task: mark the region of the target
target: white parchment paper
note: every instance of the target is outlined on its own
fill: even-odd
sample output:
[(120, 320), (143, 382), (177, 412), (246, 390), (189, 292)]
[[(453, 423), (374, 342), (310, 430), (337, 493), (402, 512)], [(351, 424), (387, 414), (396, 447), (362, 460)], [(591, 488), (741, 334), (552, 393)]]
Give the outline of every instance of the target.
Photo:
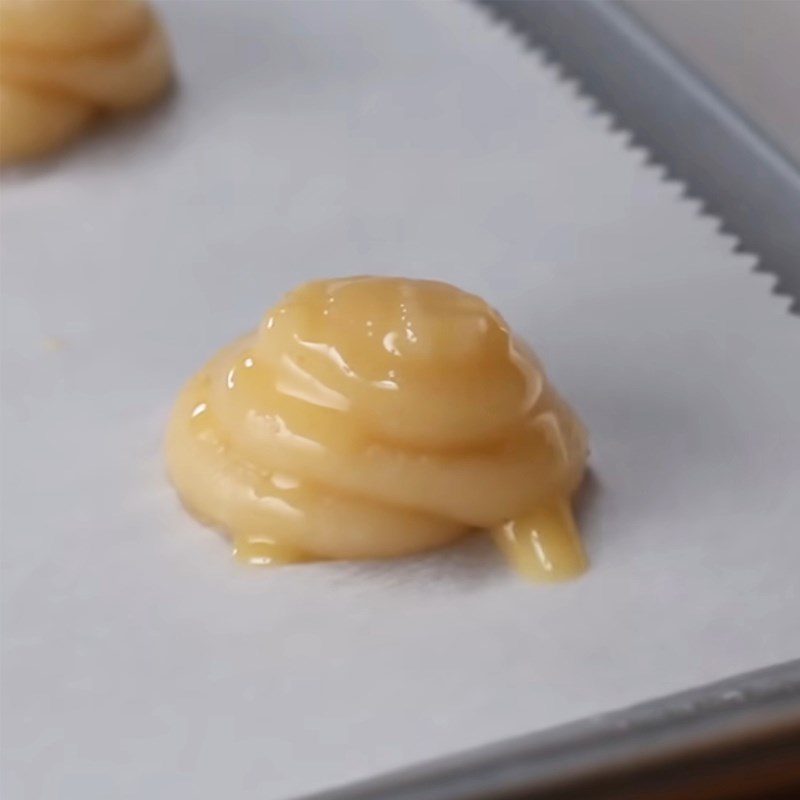
[[(185, 3), (162, 5), (180, 68), (179, 91), (146, 118), (103, 131), (61, 157), (8, 176), (2, 188), (4, 733), (6, 797), (75, 800), (146, 798), (283, 798), (630, 704), (800, 655), (800, 323), (752, 267), (681, 192), (534, 56), (471, 6), (447, 3)], [(531, 341), (591, 429), (595, 478), (580, 513), (593, 568), (582, 580), (562, 586), (530, 586), (515, 578), (481, 537), (439, 554), (388, 564), (331, 564), (266, 571), (238, 566), (222, 541), (184, 515), (163, 477), (159, 451), (164, 421), (179, 385), (214, 349), (253, 325), (284, 290), (313, 277), (365, 272), (437, 277), (484, 295)]]

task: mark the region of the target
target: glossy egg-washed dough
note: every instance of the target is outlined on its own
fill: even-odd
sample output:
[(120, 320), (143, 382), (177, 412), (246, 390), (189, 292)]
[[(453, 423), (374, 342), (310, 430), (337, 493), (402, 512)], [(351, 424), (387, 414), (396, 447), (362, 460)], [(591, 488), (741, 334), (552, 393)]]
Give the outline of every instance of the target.
[(559, 579), (583, 572), (585, 559), (571, 513), (570, 500), (582, 477), (587, 453), (586, 433), (579, 420), (550, 386), (535, 355), (513, 336), (504, 320), (480, 298), (440, 282), (373, 277), (312, 282), (292, 292), (266, 316), (258, 329), (219, 352), (181, 391), (169, 426), (166, 451), (169, 473), (186, 507), (198, 518), (230, 535), (239, 558), (255, 563), (282, 563), (320, 559), (367, 559), (400, 556), (446, 545), (474, 529), (489, 529), (503, 551), (521, 572), (536, 579)]
[(138, 0), (0, 0), (0, 162), (25, 159), (56, 149), (79, 134), (98, 114), (119, 112), (148, 104), (163, 92), (170, 80), (171, 64), (166, 38), (149, 5)]

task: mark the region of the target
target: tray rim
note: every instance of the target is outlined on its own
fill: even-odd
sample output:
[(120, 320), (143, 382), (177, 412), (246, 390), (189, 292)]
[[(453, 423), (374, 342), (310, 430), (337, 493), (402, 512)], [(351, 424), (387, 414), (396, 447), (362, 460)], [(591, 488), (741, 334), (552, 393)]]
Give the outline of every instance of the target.
[(800, 658), (622, 709), (601, 714), (382, 775), (339, 788), (304, 797), (309, 800), (491, 800), (546, 797), (553, 791), (565, 791), (598, 778), (634, 773), (654, 763), (677, 762), (690, 751), (719, 750), (741, 741), (800, 734)]

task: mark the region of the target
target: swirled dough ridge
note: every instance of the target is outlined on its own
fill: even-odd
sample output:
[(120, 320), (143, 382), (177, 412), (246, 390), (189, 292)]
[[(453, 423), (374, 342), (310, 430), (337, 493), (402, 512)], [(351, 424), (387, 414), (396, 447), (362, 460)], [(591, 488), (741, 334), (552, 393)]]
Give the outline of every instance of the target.
[(311, 558), (372, 558), (402, 555), (442, 545), (475, 528), (492, 528), (508, 546), (510, 522), (567, 501), (579, 482), (585, 463), (586, 439), (582, 425), (547, 382), (536, 356), (514, 339), (503, 319), (480, 299), (441, 282), (365, 277), (311, 283), (293, 292), (266, 316), (258, 330), (223, 350), (182, 390), (168, 430), (167, 455), (169, 472), (185, 504), (199, 517), (232, 535), (241, 554), (252, 560), (289, 561)]

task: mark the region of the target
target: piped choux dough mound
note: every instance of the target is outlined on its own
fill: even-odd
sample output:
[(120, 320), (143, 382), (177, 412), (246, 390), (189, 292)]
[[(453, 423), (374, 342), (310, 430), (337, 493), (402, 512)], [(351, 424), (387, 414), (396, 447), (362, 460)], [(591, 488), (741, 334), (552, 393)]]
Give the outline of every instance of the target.
[(0, 162), (13, 162), (34, 157), (57, 149), (78, 135), (100, 114), (125, 111), (146, 105), (159, 97), (169, 84), (172, 70), (167, 40), (159, 23), (148, 4), (139, 0), (0, 0)]
[(556, 580), (581, 573), (586, 563), (569, 504), (584, 472), (588, 444), (582, 423), (551, 387), (535, 354), (515, 338), (501, 316), (478, 297), (441, 282), (377, 277), (360, 277), (311, 282), (293, 291), (266, 315), (258, 329), (223, 349), (182, 389), (169, 424), (166, 449), (168, 472), (186, 508), (199, 519), (231, 536), (236, 554), (245, 561), (271, 564), (324, 559), (371, 559), (401, 556), (444, 546), (475, 529), (488, 529), (513, 564), (529, 578)]

